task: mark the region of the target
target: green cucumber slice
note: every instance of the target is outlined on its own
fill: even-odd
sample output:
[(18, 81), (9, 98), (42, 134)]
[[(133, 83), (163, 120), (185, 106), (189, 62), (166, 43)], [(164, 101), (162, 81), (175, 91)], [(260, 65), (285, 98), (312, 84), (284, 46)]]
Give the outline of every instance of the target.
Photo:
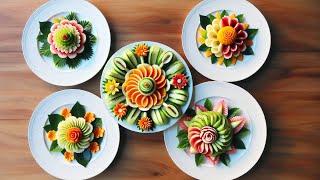
[(125, 52), (131, 63), (136, 67), (138, 64), (138, 62), (134, 54), (131, 50), (128, 50)]

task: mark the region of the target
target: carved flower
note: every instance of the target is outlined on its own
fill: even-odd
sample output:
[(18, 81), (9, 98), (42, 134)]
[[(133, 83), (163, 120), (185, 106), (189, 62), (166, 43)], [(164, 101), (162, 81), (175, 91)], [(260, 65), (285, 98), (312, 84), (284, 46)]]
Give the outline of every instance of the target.
[(176, 74), (172, 79), (172, 84), (175, 88), (182, 89), (187, 85), (188, 81), (185, 75), (183, 74)]
[(66, 149), (66, 151), (71, 152), (80, 153), (84, 151), (85, 149), (89, 147), (90, 143), (90, 142), (93, 138), (93, 126), (89, 123), (86, 122), (84, 118), (77, 118), (73, 116), (69, 116), (66, 120), (59, 123), (57, 132), (56, 134), (57, 138), (57, 142), (60, 147)]
[(148, 117), (143, 117), (139, 120), (138, 121), (138, 128), (143, 131), (148, 131), (152, 129), (153, 127), (153, 121)]
[(74, 160), (74, 153), (72, 152), (65, 151), (64, 154), (64, 158), (66, 161), (70, 161), (69, 162)]
[(61, 58), (67, 58), (67, 57), (71, 59), (75, 58), (76, 56), (84, 51), (84, 44), (86, 41), (86, 36), (84, 32), (83, 27), (74, 20), (68, 21), (70, 20), (64, 19), (60, 21), (55, 23), (54, 23), (52, 27), (48, 36), (47, 40), (50, 45), (50, 50), (52, 54), (56, 54)]
[(212, 111), (205, 112), (200, 112), (192, 119), (188, 128), (188, 137), (192, 150), (191, 152), (197, 153), (201, 153), (205, 155), (219, 154), (227, 151), (231, 144), (232, 136), (232, 127), (227, 119), (220, 113)]
[(126, 105), (122, 103), (117, 103), (119, 104), (116, 104), (113, 110), (114, 113), (116, 117), (120, 119), (124, 117), (126, 114), (127, 110)]
[(158, 106), (162, 104), (167, 93), (166, 91), (167, 81), (165, 75), (161, 69), (157, 65), (152, 66), (148, 64), (139, 64), (136, 69), (132, 69), (126, 76), (124, 84), (122, 85), (123, 91), (129, 102), (129, 105), (133, 107), (137, 107), (141, 110), (146, 111), (150, 109), (151, 107)]
[(98, 143), (96, 142), (92, 142), (91, 144), (90, 142), (89, 150), (93, 153), (95, 153), (99, 151), (100, 149), (100, 147)]
[(47, 138), (51, 141), (57, 140), (56, 139), (56, 131), (52, 130), (50, 130), (47, 134)]

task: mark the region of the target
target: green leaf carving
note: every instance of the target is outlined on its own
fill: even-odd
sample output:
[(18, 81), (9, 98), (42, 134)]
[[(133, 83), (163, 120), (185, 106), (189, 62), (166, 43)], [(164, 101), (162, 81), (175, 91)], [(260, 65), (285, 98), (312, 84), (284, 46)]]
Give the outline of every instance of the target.
[(54, 56), (53, 54), (53, 60), (56, 67), (61, 67), (65, 66), (66, 62), (66, 58), (60, 58), (59, 56), (55, 54)]
[(69, 68), (74, 69), (80, 65), (81, 63), (81, 59), (79, 57), (75, 57), (77, 58), (71, 59), (68, 58), (65, 62), (68, 66)]
[(84, 117), (85, 115), (85, 109), (83, 105), (82, 106), (79, 102), (75, 102), (77, 103), (72, 107), (71, 112), (72, 115), (78, 118), (79, 117)]
[(52, 130), (54, 130), (54, 128), (51, 128), (53, 127), (49, 124), (48, 124), (43, 127), (46, 132), (48, 132)]
[(245, 145), (242, 140), (236, 137), (233, 139), (233, 145), (234, 145), (236, 149), (246, 149)]
[(224, 153), (225, 154), (221, 154), (220, 157), (221, 162), (227, 166), (228, 166), (230, 162), (230, 158), (228, 154)]
[(243, 23), (244, 21), (244, 15), (242, 14), (237, 15), (236, 17), (240, 23)]
[(240, 115), (241, 111), (240, 108), (231, 108), (230, 110), (229, 108), (228, 119), (233, 117), (236, 116)]
[(50, 32), (50, 31), (52, 24), (50, 21), (47, 21), (43, 22), (39, 22), (40, 26), (40, 31), (46, 38)]
[(60, 152), (64, 149), (62, 148), (58, 145), (57, 140), (56, 140), (52, 142), (50, 147), (50, 151), (53, 152)]
[(90, 161), (92, 157), (92, 154), (89, 149), (84, 150), (82, 153), (75, 153), (74, 156), (77, 162), (83, 166), (86, 167), (87, 165)]
[(43, 43), (39, 50), (40, 55), (49, 57), (50, 56), (52, 55), (50, 49), (50, 44), (46, 42), (44, 43)]
[(50, 114), (52, 115), (48, 115), (48, 117), (50, 124), (51, 128), (56, 131), (59, 123), (64, 120), (64, 117), (59, 114)]
[(84, 44), (85, 48), (84, 46), (84, 51), (80, 54), (78, 54), (76, 58), (72, 59), (72, 60), (76, 59), (81, 60), (81, 59), (86, 60), (88, 60), (92, 57), (93, 53), (92, 45), (90, 43), (86, 43)]
[(204, 44), (202, 44), (198, 49), (201, 51), (205, 51), (211, 48), (208, 47)]
[(95, 120), (90, 124), (92, 124), (94, 128), (98, 127), (102, 128), (102, 119), (100, 118), (95, 118)]
[(47, 36), (43, 34), (39, 34), (37, 37), (37, 39), (38, 41), (43, 43), (47, 43), (47, 38), (48, 34)]
[(248, 34), (248, 38), (252, 40), (256, 35), (258, 31), (258, 29), (247, 29), (246, 31)]
[(210, 99), (207, 98), (205, 101), (204, 106), (208, 111), (211, 111), (213, 109), (213, 105)]
[(203, 29), (206, 29), (206, 26), (210, 24), (211, 24), (211, 22), (210, 18), (206, 16), (200, 15), (200, 24)]
[(249, 46), (247, 46), (245, 51), (242, 53), (245, 55), (253, 55), (254, 54), (253, 49)]
[(85, 20), (81, 20), (79, 23), (84, 29), (85, 32), (90, 33), (91, 33), (92, 29), (92, 26), (91, 22)]
[(89, 37), (89, 41), (91, 45), (95, 44), (96, 42), (96, 37), (92, 34), (90, 33), (86, 35)]
[(214, 64), (217, 62), (217, 57), (213, 54), (211, 57), (211, 63)]
[(215, 16), (211, 14), (208, 15), (208, 16), (210, 20), (210, 25), (212, 22), (215, 18)]
[(232, 63), (231, 59), (224, 59), (224, 63), (226, 67), (229, 67)]
[(241, 139), (249, 135), (250, 134), (250, 130), (244, 127), (240, 130), (241, 131), (236, 134), (236, 138)]
[(223, 10), (221, 14), (221, 18), (225, 16), (228, 16), (229, 15), (227, 11), (225, 10)]
[(195, 160), (196, 166), (197, 166), (201, 165), (204, 161), (205, 158), (203, 154), (197, 153), (199, 154), (195, 154)]
[(79, 21), (76, 13), (75, 12), (71, 12), (66, 16), (65, 17), (65, 18), (71, 21), (72, 20), (74, 20)]
[(183, 130), (180, 130), (177, 135), (176, 137), (178, 137), (180, 139), (187, 139), (188, 138), (188, 134), (187, 131)]

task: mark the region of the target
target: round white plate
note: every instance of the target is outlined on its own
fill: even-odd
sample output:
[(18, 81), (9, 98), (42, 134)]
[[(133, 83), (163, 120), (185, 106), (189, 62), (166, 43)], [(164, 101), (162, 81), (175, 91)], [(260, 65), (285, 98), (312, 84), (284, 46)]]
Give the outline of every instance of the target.
[(195, 87), (194, 101), (197, 102), (207, 98), (214, 100), (223, 98), (227, 100), (228, 104), (240, 108), (247, 120), (247, 128), (250, 129), (250, 136), (245, 139), (244, 142), (246, 146), (246, 150), (239, 150), (234, 154), (230, 155), (231, 161), (228, 167), (220, 163), (218, 165), (214, 166), (208, 164), (204, 164), (198, 167), (196, 165), (194, 159), (194, 155), (189, 155), (184, 150), (176, 148), (178, 144), (177, 131), (177, 124), (164, 132), (164, 139), (167, 150), (171, 158), (178, 167), (187, 174), (198, 179), (234, 179), (239, 177), (251, 169), (259, 159), (264, 149), (267, 134), (265, 117), (261, 108), (255, 99), (246, 91), (240, 87), (229, 83), (215, 81), (213, 82), (208, 82), (200, 84)]
[[(28, 130), (28, 139), (29, 147), (33, 157), (40, 166), (40, 167), (53, 176), (60, 179), (87, 179), (97, 175), (107, 168), (111, 163), (115, 157), (118, 150), (120, 136), (118, 124), (113, 121), (106, 111), (105, 107), (101, 99), (95, 95), (86, 91), (73, 89), (63, 90), (52, 94), (41, 101), (35, 109), (30, 119)], [(85, 106), (87, 112), (90, 111), (95, 113), (97, 117), (102, 118), (105, 131), (105, 135), (102, 141), (100, 151), (94, 154), (86, 168), (75, 162), (69, 163), (64, 160), (62, 153), (50, 152), (46, 143), (46, 137), (43, 128), (47, 121), (49, 113), (51, 114), (64, 106), (73, 106), (77, 101), (81, 104)]]
[[(104, 99), (106, 98), (106, 94), (103, 93), (103, 80), (105, 80), (105, 75), (107, 71), (108, 70), (112, 68), (112, 60), (113, 58), (121, 56), (124, 52), (125, 50), (134, 48), (136, 44), (143, 43), (144, 43), (150, 46), (155, 45), (156, 45), (165, 50), (167, 50), (172, 51), (177, 58), (178, 59), (184, 64), (186, 70), (186, 74), (189, 78), (188, 85), (188, 90), (189, 96), (187, 101), (185, 105), (181, 107), (182, 113), (183, 115), (189, 106), (192, 97), (193, 89), (193, 84), (192, 75), (186, 63), (182, 57), (173, 49), (161, 43), (149, 41), (141, 41), (139, 42), (135, 42), (125, 46), (120, 49), (110, 57), (103, 71), (100, 82), (100, 90), (101, 98)], [(119, 123), (119, 124), (127, 129), (140, 133), (154, 133), (162, 131), (172, 126), (177, 122), (180, 117), (176, 118), (170, 119), (168, 124), (155, 126), (152, 131), (143, 131), (139, 130), (136, 125), (132, 125), (126, 122), (128, 121), (125, 120), (119, 120), (116, 118), (113, 119)], [(109, 114), (114, 117), (113, 113), (108, 108), (107, 104), (105, 104)]]
[[(41, 79), (51, 84), (62, 86), (73, 86), (84, 82), (88, 80), (98, 73), (105, 63), (108, 56), (111, 42), (110, 30), (107, 22), (104, 16), (94, 5), (87, 1), (83, 0), (50, 0), (34, 11), (25, 26), (22, 37), (22, 48), (25, 60), (31, 70)], [(76, 12), (80, 20), (87, 20), (91, 22), (93, 29), (92, 33), (96, 36), (97, 40), (93, 48), (94, 53), (90, 60), (82, 60), (81, 65), (74, 69), (67, 68), (58, 68), (54, 66), (52, 58), (43, 57), (39, 54), (38, 47), (37, 37), (39, 33), (39, 22), (51, 20), (55, 17), (66, 16), (70, 12)]]
[[(271, 42), (271, 37), (269, 27), (267, 21), (258, 9), (248, 1), (244, 0), (206, 0), (201, 2), (192, 9), (188, 15), (184, 23), (182, 33), (182, 44), (185, 55), (193, 67), (200, 73), (208, 78), (215, 80), (231, 82), (239, 81), (247, 78), (255, 73), (263, 65), (267, 58), (269, 53)], [(253, 40), (254, 44), (252, 47), (255, 55), (245, 56), (243, 61), (238, 61), (236, 65), (227, 67), (223, 66), (225, 65), (220, 66), (216, 64), (211, 64), (210, 59), (203, 56), (203, 54), (198, 49), (197, 40), (197, 30), (200, 25), (200, 20), (199, 15), (207, 15), (220, 10), (225, 10), (237, 13), (238, 14), (244, 14), (247, 23), (249, 23), (250, 27), (259, 29), (257, 34)]]

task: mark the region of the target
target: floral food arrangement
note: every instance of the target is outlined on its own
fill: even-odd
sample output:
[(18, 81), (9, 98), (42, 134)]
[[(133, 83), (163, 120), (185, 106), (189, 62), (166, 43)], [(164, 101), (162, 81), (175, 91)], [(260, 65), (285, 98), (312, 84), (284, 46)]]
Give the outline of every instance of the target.
[(198, 48), (200, 51), (204, 52), (205, 57), (210, 57), (212, 64), (216, 63), (219, 65), (223, 64), (227, 67), (231, 65), (235, 65), (239, 59), (240, 62), (244, 59), (244, 55), (253, 55), (254, 53), (252, 47), (254, 38), (258, 31), (258, 29), (249, 29), (249, 25), (245, 21), (244, 15), (242, 14), (237, 15), (233, 13), (229, 15), (227, 11), (223, 10), (222, 12), (216, 12), (215, 15), (211, 14), (204, 16), (200, 15), (200, 26), (198, 30), (197, 41), (200, 45)]
[(54, 17), (53, 22), (48, 21), (44, 22), (40, 22), (40, 32), (38, 36), (37, 35), (37, 40), (40, 46), (39, 51), (40, 55), (47, 57), (52, 57), (55, 66), (60, 68), (67, 66), (70, 68), (75, 68), (79, 66), (82, 60), (89, 60), (93, 54), (93, 48), (92, 48), (96, 41), (96, 37), (92, 33), (92, 26), (91, 22), (84, 20), (79, 20), (76, 13), (72, 12), (67, 15), (68, 16), (55, 18)]
[(229, 154), (237, 153), (237, 149), (245, 149), (245, 145), (242, 140), (245, 137), (251, 132), (246, 128), (246, 121), (245, 117), (241, 116), (241, 110), (238, 108), (229, 108), (225, 100), (221, 99), (213, 106), (212, 101), (206, 98), (204, 105), (195, 104), (195, 110), (191, 109), (186, 113), (187, 115), (179, 121), (179, 125), (177, 137), (179, 140), (178, 148), (183, 149), (192, 154), (195, 154), (195, 162), (197, 166), (201, 165), (206, 159), (214, 165), (218, 164), (221, 160), (227, 167), (230, 162)]
[(77, 102), (71, 109), (65, 108), (62, 109), (60, 114), (52, 114), (48, 115), (49, 123), (44, 126), (44, 128), (48, 140), (51, 141), (50, 152), (61, 152), (63, 155), (65, 160), (69, 162), (73, 161), (74, 159), (85, 168), (90, 161), (92, 157), (92, 153), (97, 153), (100, 149), (101, 143), (103, 139), (105, 131), (102, 125), (102, 119), (95, 116), (95, 114), (91, 112), (86, 112), (84, 106)]
[(151, 47), (144, 43), (136, 44), (135, 49), (128, 49), (119, 57), (112, 59), (113, 64), (112, 68), (106, 74), (103, 83), (103, 91), (106, 95), (105, 101), (107, 105), (119, 120), (125, 120), (130, 124), (136, 124), (141, 131), (152, 131), (154, 126), (164, 125), (168, 123), (171, 118), (178, 118), (181, 114), (180, 109), (187, 101), (189, 96), (187, 87), (188, 85), (188, 78), (186, 74), (184, 65), (171, 51), (167, 51), (155, 45)]

